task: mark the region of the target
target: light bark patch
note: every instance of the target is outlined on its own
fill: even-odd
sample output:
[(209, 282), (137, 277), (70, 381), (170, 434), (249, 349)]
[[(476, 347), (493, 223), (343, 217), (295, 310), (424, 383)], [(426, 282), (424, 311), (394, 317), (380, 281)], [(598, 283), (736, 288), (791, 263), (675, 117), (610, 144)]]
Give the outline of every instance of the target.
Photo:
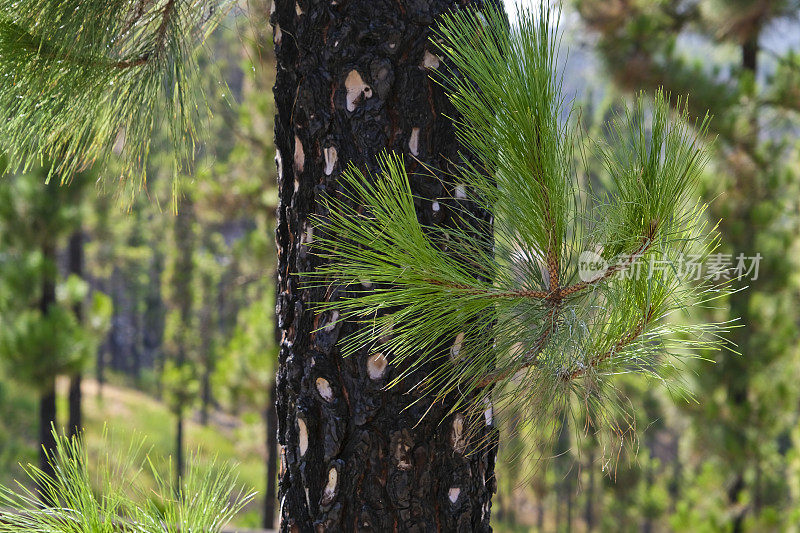
[(387, 365), (388, 364), (387, 359), (383, 353), (377, 353), (369, 356), (367, 363), (368, 374), (372, 380), (379, 380), (384, 376)]
[(357, 103), (363, 95), (366, 100), (372, 97), (372, 88), (364, 82), (360, 74), (355, 70), (349, 71), (349, 73), (345, 81), (346, 93), (346, 105), (348, 111), (354, 111)]
[(325, 487), (323, 493), (322, 504), (327, 505), (331, 503), (336, 495), (336, 491), (338, 483), (338, 471), (334, 468), (330, 468), (328, 475), (328, 479)]
[(304, 456), (307, 451), (309, 442), (308, 435), (307, 426), (304, 420), (298, 417), (297, 420), (297, 424), (299, 432), (299, 445), (300, 457)]
[(278, 180), (281, 180), (283, 176), (282, 157), (280, 153), (280, 151), (276, 151), (275, 161), (276, 165), (277, 173)]
[(487, 426), (491, 426), (493, 422), (493, 406), (491, 402), (487, 396), (484, 400), (485, 407), (486, 407), (484, 412), (485, 422)]
[(325, 325), (324, 330), (326, 332), (330, 332), (336, 327), (336, 323), (339, 317), (339, 311), (333, 310), (331, 313), (328, 323)]
[(324, 152), (325, 160), (325, 174), (329, 176), (333, 173), (338, 157), (336, 147), (332, 146), (325, 148)]
[(319, 377), (316, 380), (316, 387), (318, 392), (323, 399), (328, 402), (332, 401), (334, 397), (332, 389), (329, 382), (325, 378)]
[(408, 144), (410, 153), (416, 156), (419, 152), (418, 146), (419, 144), (419, 140), (420, 128), (418, 127), (412, 128), (412, 129)]
[(458, 500), (460, 495), (461, 489), (457, 487), (451, 487), (448, 492), (448, 497), (451, 503), (451, 504), (455, 504)]
[(305, 156), (303, 146), (301, 141), (298, 136), (295, 136), (294, 164), (295, 172), (299, 173), (303, 172), (305, 160)]
[(455, 341), (450, 350), (451, 358), (454, 360), (459, 359), (463, 345), (464, 337), (465, 337), (464, 332), (459, 332), (456, 337)]
[(466, 448), (466, 441), (464, 437), (464, 429), (465, 419), (464, 415), (459, 413), (454, 417), (451, 435), (451, 444), (455, 452), (459, 454), (463, 454)]
[(428, 69), (438, 69), (439, 65), (440, 65), (440, 61), (439, 57), (427, 50), (426, 50), (424, 54), (422, 66)]

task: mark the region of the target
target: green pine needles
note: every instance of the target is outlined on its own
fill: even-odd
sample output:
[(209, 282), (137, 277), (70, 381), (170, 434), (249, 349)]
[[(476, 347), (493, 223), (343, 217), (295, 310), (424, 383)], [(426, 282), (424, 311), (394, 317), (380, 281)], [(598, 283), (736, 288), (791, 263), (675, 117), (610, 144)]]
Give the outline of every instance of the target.
[[(26, 472), (39, 488), (37, 492), (19, 484), (16, 490), (0, 486), (0, 532), (29, 533), (109, 533), (121, 531), (140, 533), (219, 532), (255, 495), (237, 489), (236, 478), (229, 467), (212, 464), (205, 473), (190, 465), (179, 489), (160, 476), (148, 457), (142, 455), (142, 441), (134, 442), (119, 456), (104, 455), (91, 459), (81, 438), (57, 437), (57, 448), (51, 460), (55, 468), (55, 478), (51, 478), (34, 465), (28, 465)], [(148, 469), (156, 480), (154, 489), (146, 489), (141, 482), (142, 473)], [(89, 460), (97, 461), (96, 476), (89, 474)], [(51, 503), (42, 506), (41, 499)]]
[[(451, 194), (436, 203), (452, 215), (453, 224), (431, 227), (420, 225), (402, 155), (384, 155), (375, 174), (351, 167), (341, 178), (341, 193), (326, 198), (327, 212), (315, 221), (320, 227), (311, 249), (327, 261), (312, 277), (313, 283), (342, 285), (346, 298), (319, 304), (319, 312), (360, 323), (359, 331), (342, 342), (346, 356), (368, 347), (373, 354), (382, 353), (399, 372), (390, 386), (399, 386), (413, 369), (436, 360), (435, 371), (414, 387), (440, 398), (456, 398), (453, 410), (470, 411), (489, 424), (508, 407), (526, 419), (516, 427), (556, 428), (565, 415), (581, 421), (575, 426), (620, 437), (631, 432), (632, 422), (616, 383), (616, 375), (634, 373), (673, 385), (681, 380), (674, 368), (686, 357), (697, 357), (719, 345), (724, 324), (692, 324), (683, 319), (685, 311), (719, 297), (725, 290), (704, 274), (696, 281), (681, 262), (687, 257), (698, 263), (715, 248), (717, 241), (694, 191), (707, 154), (697, 145), (707, 123), (689, 124), (683, 102), (673, 120), (668, 98), (660, 92), (650, 103), (640, 96), (634, 107), (609, 124), (606, 139), (594, 143), (613, 179), (609, 186), (596, 191), (577, 170), (584, 139), (571, 121), (573, 109), (564, 102), (556, 69), (558, 18), (545, 6), (535, 13), (521, 9), (518, 24), (510, 26), (500, 9), (462, 10), (445, 16), (433, 40), (447, 57), (436, 77), (458, 111), (457, 134), (469, 154), (444, 186)], [(491, 225), (478, 219), (469, 205), (482, 207), (494, 215)]]
[(25, 171), (42, 164), (63, 181), (69, 181), (76, 172), (96, 162), (103, 164), (115, 153), (121, 162), (121, 178), (129, 178), (134, 190), (144, 185), (146, 165), (155, 133), (162, 127), (172, 140), (175, 176), (193, 160), (198, 129), (199, 110), (204, 106), (195, 54), (197, 45), (213, 27), (222, 12), (222, 1), (193, 0), (0, 0), (0, 137), (9, 162), (8, 172)]

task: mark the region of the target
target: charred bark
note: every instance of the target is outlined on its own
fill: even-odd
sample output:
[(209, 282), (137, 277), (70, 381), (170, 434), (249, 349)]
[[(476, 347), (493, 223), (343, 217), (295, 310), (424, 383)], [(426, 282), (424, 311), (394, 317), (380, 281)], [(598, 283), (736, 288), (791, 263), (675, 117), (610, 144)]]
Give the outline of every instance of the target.
[[(336, 342), (355, 331), (352, 323), (338, 323), (330, 316), (314, 316), (311, 302), (340, 297), (345, 288), (328, 291), (304, 287), (302, 273), (312, 271), (319, 263), (307, 248), (315, 233), (308, 217), (321, 213), (320, 196), (340, 192), (337, 176), (351, 163), (374, 170), (376, 157), (384, 148), (405, 154), (420, 221), (428, 225), (447, 224), (452, 212), (445, 199), (454, 195), (443, 184), (444, 172), (451, 172), (460, 150), (449, 118), (455, 113), (439, 86), (429, 79), (429, 69), (439, 67), (442, 60), (428, 38), (437, 15), (466, 3), (453, 0), (343, 0), (324, 2), (277, 0), (272, 18), (278, 72), (274, 89), (277, 112), (275, 125), (280, 203), (277, 230), (279, 289), (276, 308), (282, 335), (277, 386), (278, 435), (282, 462), (279, 487), (281, 531), (489, 531), (491, 495), (494, 491), (494, 444), (470, 455), (460, 441), (461, 414), (447, 416), (448, 402), (433, 403), (430, 398), (404, 394), (400, 387), (387, 390), (383, 388), (398, 372), (391, 361), (369, 361), (367, 350), (343, 359)], [(482, 421), (475, 435), (495, 443), (496, 430)], [(443, 172), (436, 178), (413, 173), (422, 170), (415, 158)], [(409, 377), (410, 384), (432, 369), (428, 365)]]

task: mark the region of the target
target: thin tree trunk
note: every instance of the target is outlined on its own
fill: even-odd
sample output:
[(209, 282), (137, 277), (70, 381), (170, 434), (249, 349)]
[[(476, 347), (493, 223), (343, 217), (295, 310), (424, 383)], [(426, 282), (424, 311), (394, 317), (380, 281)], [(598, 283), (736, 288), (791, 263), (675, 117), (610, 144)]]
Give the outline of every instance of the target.
[(586, 530), (589, 532), (593, 531), (595, 526), (594, 521), (594, 508), (595, 486), (595, 462), (594, 442), (592, 442), (592, 448), (588, 453), (588, 473), (587, 488), (585, 492), (585, 504), (584, 519), (586, 526)]
[(184, 419), (182, 410), (179, 410), (176, 416), (175, 449), (175, 473), (176, 489), (179, 490), (181, 485), (181, 481), (184, 473)]
[(573, 507), (573, 502), (574, 498), (573, 491), (573, 478), (575, 474), (574, 472), (570, 471), (567, 475), (564, 482), (565, 486), (566, 508), (566, 532), (572, 532)]
[(56, 440), (52, 430), (56, 427), (56, 395), (55, 378), (53, 377), (44, 384), (40, 394), (39, 411), (39, 433), (40, 447), (39, 454), (41, 470), (51, 477), (56, 473), (48, 458), (52, 456), (56, 448)]
[[(56, 440), (53, 432), (56, 426), (56, 397), (55, 376), (50, 376), (42, 386), (40, 394), (39, 413), (40, 469), (51, 478), (55, 476), (55, 470), (49, 459), (55, 453), (56, 445)], [(40, 302), (40, 311), (44, 317), (50, 313), (50, 307), (56, 304), (55, 285), (55, 247), (49, 243), (45, 243), (42, 247), (42, 252), (45, 265), (43, 269), (42, 282), (42, 292)], [(40, 491), (43, 503), (50, 503), (44, 496)]]
[[(280, 290), (276, 302), (282, 336), (277, 386), (278, 436), (283, 461), (279, 489), (282, 532), (333, 531), (490, 531), (491, 494), (495, 491), (494, 468), (497, 430), (481, 421), (474, 434), (491, 442), (472, 455), (460, 444), (461, 413), (448, 414), (451, 399), (434, 404), (430, 398), (404, 394), (404, 387), (384, 388), (400, 369), (392, 367), (391, 353), (386, 367), (369, 360), (372, 353), (365, 350), (343, 359), (336, 342), (356, 331), (354, 323), (334, 323), (331, 316), (314, 316), (311, 303), (340, 297), (341, 288), (305, 287), (301, 273), (313, 270), (320, 260), (307, 251), (314, 234), (309, 217), (321, 213), (318, 196), (338, 191), (337, 177), (349, 164), (375, 169), (376, 157), (384, 148), (405, 154), (421, 223), (429, 225), (447, 223), (454, 213), (444, 198), (453, 196), (437, 178), (414, 174), (424, 169), (410, 155), (435, 168), (450, 171), (460, 149), (448, 117), (455, 113), (439, 86), (429, 79), (426, 68), (439, 66), (428, 38), (437, 15), (466, 3), (453, 0), (421, 0), (403, 3), (386, 0), (352, 0), (333, 3), (289, 0), (276, 0), (272, 21), (278, 69), (274, 91), (277, 111), (275, 126), (280, 201), (276, 234)], [(416, 383), (438, 363), (434, 360), (409, 375), (408, 383)]]
[[(747, 223), (743, 232), (728, 233), (734, 250), (755, 250), (755, 225), (751, 221), (759, 197), (753, 194), (749, 197), (752, 201), (739, 208), (744, 212), (740, 215)], [(738, 372), (731, 367), (732, 378), (727, 383), (728, 400), (731, 404), (733, 412), (752, 412), (747, 408), (749, 381), (747, 372), (740, 368)], [(753, 322), (750, 301), (751, 290), (738, 290), (730, 296), (730, 316), (737, 317), (745, 327)], [(742, 458), (733, 466), (738, 469), (728, 491), (729, 505), (734, 509), (738, 508), (741, 495), (746, 488), (745, 471), (748, 462), (747, 458)], [(741, 46), (743, 69), (750, 72), (755, 79), (757, 75), (758, 33), (756, 33)], [(756, 176), (747, 168), (737, 177), (738, 188), (744, 191), (754, 191)], [(738, 349), (746, 350), (753, 347), (744, 328), (739, 328), (744, 331), (735, 331), (732, 340)], [(732, 529), (734, 533), (739, 533), (743, 531), (747, 508), (743, 507), (739, 510), (735, 510)], [(730, 364), (739, 367), (745, 366), (745, 359), (738, 355), (732, 348), (726, 346), (722, 348)], [(747, 142), (753, 146), (758, 142), (758, 116), (753, 116), (750, 121), (751, 131)], [(743, 428), (748, 420), (740, 420)], [(737, 285), (744, 285), (741, 280)]]
[(213, 400), (211, 379), (215, 366), (212, 334), (214, 326), (213, 321), (212, 307), (213, 278), (209, 272), (203, 272), (202, 279), (204, 302), (200, 318), (200, 328), (201, 344), (200, 349), (202, 356), (201, 399), (200, 419), (204, 426), (208, 425)]
[[(82, 369), (77, 369), (70, 377), (68, 400), (68, 434), (71, 438), (77, 436), (83, 428), (82, 415), (82, 393), (81, 389), (82, 377)], [(83, 250), (83, 238), (82, 231), (79, 227), (70, 237), (68, 245), (68, 253), (69, 273), (83, 278), (83, 265), (84, 261)], [(77, 302), (74, 307), (73, 311), (79, 324), (83, 323), (83, 307), (82, 302)]]

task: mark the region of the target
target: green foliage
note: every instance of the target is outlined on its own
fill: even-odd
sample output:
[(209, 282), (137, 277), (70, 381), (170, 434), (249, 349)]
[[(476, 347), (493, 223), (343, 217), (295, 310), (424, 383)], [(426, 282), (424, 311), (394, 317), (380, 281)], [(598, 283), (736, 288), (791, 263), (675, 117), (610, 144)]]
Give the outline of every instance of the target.
[[(522, 10), (518, 23), (509, 28), (501, 10), (460, 11), (445, 17), (435, 39), (459, 75), (451, 75), (445, 67), (436, 79), (445, 87), (458, 114), (457, 134), (474, 159), (464, 159), (445, 186), (452, 196), (439, 200), (455, 217), (452, 226), (424, 227), (418, 221), (414, 198), (401, 156), (385, 155), (378, 160), (382, 170), (371, 175), (352, 167), (342, 177), (343, 194), (323, 200), (328, 211), (315, 221), (322, 229), (311, 250), (330, 261), (311, 276), (312, 282), (344, 285), (347, 298), (318, 304), (331, 320), (355, 319), (362, 327), (344, 341), (343, 353), (351, 354), (367, 345), (404, 371), (390, 386), (397, 386), (409, 371), (432, 360), (440, 361), (433, 373), (417, 387), (440, 398), (452, 394), (457, 400), (453, 408), (484, 411), (491, 401), (497, 414), (510, 406), (524, 406), (523, 418), (542, 426), (561, 419), (565, 410), (587, 421), (588, 427), (622, 438), (634, 423), (613, 377), (632, 372), (673, 384), (682, 358), (718, 348), (723, 324), (683, 324), (666, 318), (718, 297), (724, 289), (706, 278), (693, 283), (679, 266), (683, 254), (704, 258), (717, 244), (712, 230), (703, 223), (704, 206), (696, 200), (698, 177), (707, 156), (696, 139), (707, 123), (690, 124), (686, 108), (678, 101), (679, 117), (669, 119), (669, 98), (659, 93), (651, 102), (640, 96), (634, 108), (608, 124), (608, 142), (593, 144), (614, 180), (611, 189), (598, 194), (582, 182), (575, 168), (576, 150), (584, 140), (565, 117), (574, 114), (563, 102), (555, 66), (558, 22), (547, 7), (535, 13)], [(484, 208), (494, 216), (491, 226), (463, 207), (470, 204)], [(581, 272), (586, 252), (603, 264), (592, 272)]]
[[(108, 330), (111, 312), (111, 301), (100, 293), (92, 294), (85, 325), (78, 322), (72, 308), (89, 297), (89, 287), (85, 281), (75, 276), (60, 280), (54, 255), (58, 244), (79, 226), (81, 210), (81, 193), (87, 182), (86, 176), (79, 176), (71, 187), (61, 187), (56, 182), (45, 184), (42, 172), (28, 174), (4, 177), (0, 185), (0, 243), (3, 260), (0, 264), (0, 357), (11, 375), (35, 386), (46, 384), (47, 378), (81, 369), (93, 356), (100, 341)], [(52, 284), (56, 290), (56, 299), (45, 311), (41, 307), (42, 292), (45, 284)]]
[[(0, 511), (0, 531), (23, 533), (55, 533), (82, 532), (101, 533), (117, 531), (122, 524), (125, 530), (140, 533), (176, 533), (180, 531), (218, 532), (255, 496), (238, 488), (231, 466), (217, 466), (202, 474), (196, 468), (189, 468), (180, 487), (173, 486), (159, 475), (149, 457), (141, 455), (142, 441), (134, 442), (118, 456), (107, 454), (101, 456), (96, 480), (90, 475), (88, 454), (82, 440), (57, 436), (57, 448), (50, 458), (55, 467), (55, 477), (51, 478), (34, 465), (28, 465), (26, 472), (53, 504), (44, 507), (40, 504), (39, 495), (20, 484), (16, 490), (0, 486), (0, 503), (14, 511)], [(143, 471), (150, 469), (156, 481), (156, 490), (146, 492), (139, 483)]]
[(115, 152), (122, 163), (122, 177), (133, 177), (131, 192), (142, 186), (154, 132), (160, 127), (167, 129), (174, 148), (173, 173), (175, 177), (193, 159), (200, 115), (204, 104), (194, 50), (223, 14), (226, 2), (203, 0), (114, 0), (110, 1), (4, 0), (0, 3), (0, 77), (5, 81), (0, 88), (0, 106), (6, 118), (0, 124), (0, 133), (9, 157), (9, 171), (26, 170), (45, 163), (62, 181), (69, 181), (76, 172), (94, 163), (104, 165)]
[(236, 326), (228, 342), (219, 349), (220, 355), (215, 373), (215, 389), (221, 392), (229, 405), (240, 408), (244, 405), (254, 406), (262, 410), (271, 381), (275, 378), (277, 362), (277, 344), (274, 337), (274, 298), (270, 291), (266, 293), (240, 312)]
[(65, 373), (80, 367), (85, 353), (86, 333), (77, 322), (71, 310), (60, 306), (52, 307), (46, 315), (37, 310), (22, 310), (13, 320), (3, 319), (0, 334), (0, 355), (13, 375), (34, 385), (47, 383), (46, 378)]

